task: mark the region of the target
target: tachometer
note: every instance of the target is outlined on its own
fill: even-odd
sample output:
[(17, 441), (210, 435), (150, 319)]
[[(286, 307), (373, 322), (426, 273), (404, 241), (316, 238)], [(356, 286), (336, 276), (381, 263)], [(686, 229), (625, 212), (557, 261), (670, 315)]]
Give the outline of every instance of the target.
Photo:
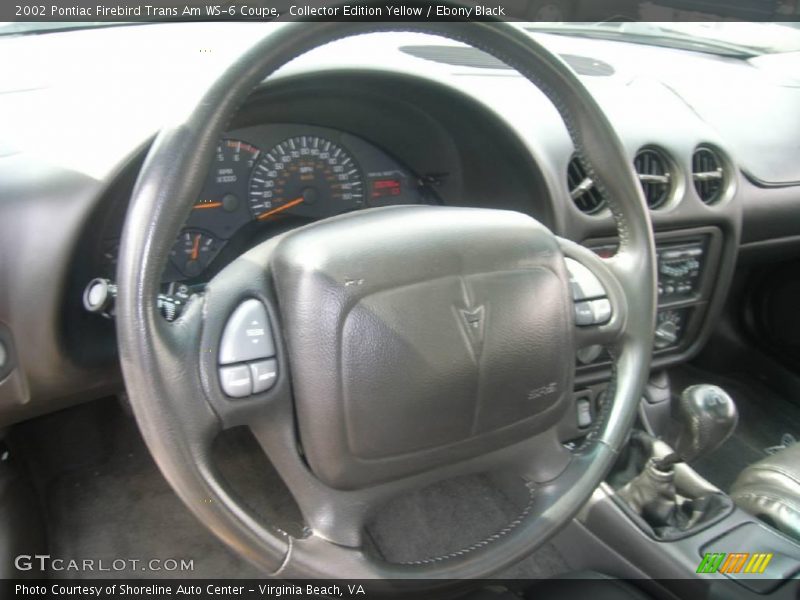
[(221, 209), (227, 212), (234, 212), (239, 205), (239, 183), (243, 185), (260, 154), (259, 149), (241, 140), (229, 139), (223, 139), (218, 146), (208, 179), (198, 200), (194, 206), (194, 210), (206, 210)]
[(249, 203), (254, 219), (264, 221), (290, 209), (293, 214), (314, 218), (322, 218), (362, 207), (364, 200), (364, 186), (361, 171), (355, 160), (344, 148), (325, 138), (313, 135), (302, 135), (287, 139), (263, 154), (257, 163), (250, 178)]

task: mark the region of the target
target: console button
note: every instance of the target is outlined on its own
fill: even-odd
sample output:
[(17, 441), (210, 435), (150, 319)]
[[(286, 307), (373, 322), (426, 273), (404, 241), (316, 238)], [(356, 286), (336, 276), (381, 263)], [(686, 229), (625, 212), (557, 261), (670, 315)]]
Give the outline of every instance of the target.
[(220, 367), (219, 372), (221, 388), (229, 397), (240, 398), (248, 396), (253, 393), (253, 385), (250, 368), (246, 365), (235, 365), (237, 366)]
[(253, 362), (248, 364), (252, 376), (253, 388), (253, 393), (258, 393), (263, 392), (271, 388), (274, 384), (277, 378), (277, 362), (274, 358), (261, 361)]
[(241, 303), (229, 318), (224, 330), (221, 343), (219, 357), (219, 363), (223, 365), (244, 362), (275, 356), (274, 342), (266, 309), (260, 301), (251, 299)]

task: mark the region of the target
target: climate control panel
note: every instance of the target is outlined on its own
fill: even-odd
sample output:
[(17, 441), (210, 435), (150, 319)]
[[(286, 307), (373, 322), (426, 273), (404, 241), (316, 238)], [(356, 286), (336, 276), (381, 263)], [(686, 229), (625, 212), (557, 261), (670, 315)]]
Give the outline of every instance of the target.
[[(671, 242), (657, 242), (657, 268), (659, 304), (675, 301), (691, 299), (700, 292), (700, 283), (705, 262), (707, 241), (704, 237), (689, 241)], [(613, 256), (616, 252), (617, 248), (616, 244), (605, 244), (590, 247), (599, 256), (606, 258)]]

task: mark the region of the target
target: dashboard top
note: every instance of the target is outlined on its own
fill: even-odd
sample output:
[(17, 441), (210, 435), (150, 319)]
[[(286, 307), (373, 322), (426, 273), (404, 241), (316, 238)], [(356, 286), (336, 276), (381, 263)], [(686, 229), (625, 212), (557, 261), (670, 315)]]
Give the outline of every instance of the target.
[[(0, 156), (25, 152), (97, 178), (107, 177), (166, 122), (190, 106), (197, 95), (222, 69), (262, 36), (280, 25), (236, 23), (190, 24), (182, 23), (90, 30), (0, 39), (0, 55), (14, 56), (0, 65), (0, 132)], [(800, 64), (800, 58), (767, 55), (748, 61), (692, 52), (607, 41), (533, 33), (537, 39), (556, 52), (604, 62), (612, 67), (613, 75), (583, 77), (625, 139), (640, 132), (641, 137), (661, 140), (674, 116), (694, 122), (698, 141), (720, 141), (746, 172), (766, 183), (800, 182), (800, 165), (793, 159), (800, 136)], [(331, 69), (365, 69), (410, 74), (463, 90), (501, 114), (511, 113), (516, 130), (524, 137), (541, 137), (550, 133), (536, 126), (554, 119), (551, 103), (514, 72), (454, 65), (418, 58), (401, 50), (408, 45), (455, 45), (439, 38), (415, 34), (368, 34), (326, 46), (297, 59), (277, 75), (286, 76)], [(520, 108), (538, 116), (534, 123), (518, 123)], [(114, 127), (114, 136), (107, 136), (105, 126)]]

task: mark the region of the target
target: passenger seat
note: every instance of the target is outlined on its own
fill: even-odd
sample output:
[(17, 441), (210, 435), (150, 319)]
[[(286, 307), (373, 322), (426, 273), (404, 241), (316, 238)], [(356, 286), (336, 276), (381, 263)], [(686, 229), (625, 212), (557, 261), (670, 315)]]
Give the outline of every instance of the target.
[(800, 540), (800, 443), (796, 443), (744, 469), (732, 487), (730, 495), (738, 506), (753, 515), (763, 520), (794, 539)]

